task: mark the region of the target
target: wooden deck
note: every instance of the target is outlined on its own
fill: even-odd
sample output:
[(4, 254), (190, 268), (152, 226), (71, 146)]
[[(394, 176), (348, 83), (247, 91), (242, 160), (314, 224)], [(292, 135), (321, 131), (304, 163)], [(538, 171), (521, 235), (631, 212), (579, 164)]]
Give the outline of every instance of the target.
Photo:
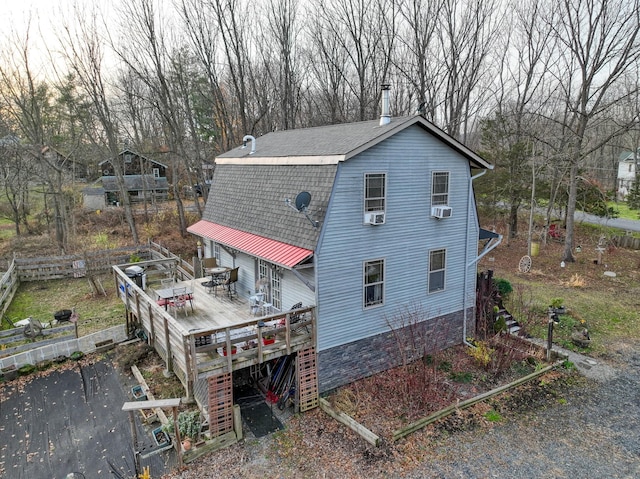
[[(316, 318), (316, 306), (312, 305), (285, 312), (272, 311), (266, 316), (253, 316), (249, 299), (239, 294), (230, 297), (221, 289), (216, 294), (203, 285), (207, 278), (191, 279), (191, 274), (179, 265), (175, 257), (144, 262), (148, 282), (144, 290), (124, 272), (128, 265), (117, 265), (113, 267), (116, 290), (126, 308), (127, 330), (130, 335), (144, 333), (144, 337), (165, 362), (167, 372), (174, 372), (185, 388), (186, 397), (196, 400), (214, 436), (232, 432), (235, 424), (232, 388), (234, 371), (253, 367), (278, 358), (296, 353), (296, 406), (301, 412), (317, 406), (318, 388), (315, 346), (317, 341)], [(185, 286), (193, 295), (193, 307), (188, 301), (185, 308), (165, 308), (157, 303), (158, 290)], [(183, 280), (168, 286), (162, 284), (162, 278), (175, 277), (177, 273)], [(165, 296), (171, 296), (173, 291), (168, 289)]]
[[(220, 288), (215, 295), (203, 285), (208, 278), (190, 279), (176, 282), (172, 287), (186, 287), (193, 292), (193, 310), (189, 301), (184, 309), (165, 308), (157, 304), (157, 290), (168, 288), (161, 284), (162, 271), (170, 271), (171, 260), (156, 260), (143, 263), (151, 273), (151, 280), (143, 291), (124, 271), (128, 265), (114, 266), (114, 277), (119, 295), (126, 307), (128, 330), (144, 330), (148, 341), (165, 361), (167, 370), (175, 372), (185, 387), (189, 397), (192, 393), (195, 382), (262, 363), (285, 355), (315, 347), (316, 333), (315, 306), (306, 306), (293, 311), (272, 311), (268, 316), (256, 316), (252, 314), (249, 300), (241, 295), (230, 297)], [(275, 341), (265, 341), (265, 336), (273, 336)], [(232, 354), (225, 354), (235, 348), (236, 352)]]
[[(216, 295), (209, 293), (202, 283), (206, 282), (205, 277), (186, 281), (179, 281), (174, 284), (173, 288), (186, 287), (193, 291), (193, 311), (191, 305), (188, 301), (184, 311), (175, 311), (170, 308), (166, 309), (175, 321), (188, 331), (193, 331), (203, 329), (207, 330), (237, 326), (257, 318), (251, 312), (249, 301), (235, 294), (231, 300), (225, 292), (219, 289)], [(156, 290), (165, 287), (156, 282), (147, 286), (145, 293), (153, 299), (157, 300)]]

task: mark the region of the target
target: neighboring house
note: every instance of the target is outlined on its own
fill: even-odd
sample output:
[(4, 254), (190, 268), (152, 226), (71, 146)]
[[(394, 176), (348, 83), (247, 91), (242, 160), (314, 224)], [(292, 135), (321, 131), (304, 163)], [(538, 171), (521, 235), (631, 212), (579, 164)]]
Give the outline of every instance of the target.
[[(119, 163), (124, 176), (135, 175), (150, 175), (157, 178), (166, 177), (167, 169), (167, 165), (138, 154), (129, 149), (124, 149), (118, 156)], [(105, 160), (99, 163), (99, 170), (103, 176), (114, 176), (115, 174), (111, 160)]]
[(618, 200), (625, 200), (627, 195), (636, 179), (637, 169), (637, 164), (640, 159), (640, 148), (634, 156), (633, 151), (626, 151), (621, 154), (619, 158), (617, 180), (617, 184)]
[[(146, 200), (162, 200), (168, 197), (169, 184), (166, 176), (167, 166), (161, 163), (138, 154), (126, 148), (117, 156), (124, 176), (125, 185), (131, 202), (140, 202)], [(99, 169), (102, 175), (99, 180), (101, 187), (83, 189), (83, 204), (86, 209), (100, 209), (106, 206), (115, 206), (120, 204), (121, 200), (114, 170), (111, 161), (105, 160), (99, 163)]]
[[(480, 232), (472, 183), (472, 172), (493, 168), (484, 159), (418, 115), (386, 121), (382, 120), (276, 132), (257, 138), (245, 137), (246, 145), (218, 156), (203, 219), (187, 229), (202, 239), (207, 257), (215, 256), (221, 264), (240, 268), (237, 291), (248, 299), (260, 286), (266, 286), (267, 300), (275, 310), (287, 311), (296, 303), (317, 306), (317, 355), (320, 392), (325, 391), (399, 364), (403, 351), (418, 342), (419, 354), (461, 343), (475, 332), (475, 293)], [(494, 233), (487, 248), (492, 249), (502, 238)]]

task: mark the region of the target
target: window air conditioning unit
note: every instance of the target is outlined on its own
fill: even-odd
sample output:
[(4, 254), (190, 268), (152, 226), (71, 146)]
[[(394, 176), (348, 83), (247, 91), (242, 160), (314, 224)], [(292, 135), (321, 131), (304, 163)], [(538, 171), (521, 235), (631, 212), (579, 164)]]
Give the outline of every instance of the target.
[(385, 213), (383, 212), (369, 212), (364, 214), (364, 222), (365, 224), (376, 225), (380, 225), (385, 223)]
[(436, 206), (432, 207), (432, 216), (436, 218), (447, 218), (452, 216), (452, 208), (447, 206)]

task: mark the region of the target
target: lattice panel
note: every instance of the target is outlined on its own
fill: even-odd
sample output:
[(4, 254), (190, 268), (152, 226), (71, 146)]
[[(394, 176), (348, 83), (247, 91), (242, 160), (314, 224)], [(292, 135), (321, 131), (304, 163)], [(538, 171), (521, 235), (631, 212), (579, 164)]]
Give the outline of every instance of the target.
[(232, 377), (231, 373), (226, 373), (221, 375), (208, 378), (208, 386), (209, 396), (208, 400), (209, 408), (209, 429), (212, 437), (216, 437), (233, 430), (233, 392)]
[(298, 401), (300, 413), (314, 408), (318, 406), (318, 383), (315, 347), (297, 352), (297, 387)]

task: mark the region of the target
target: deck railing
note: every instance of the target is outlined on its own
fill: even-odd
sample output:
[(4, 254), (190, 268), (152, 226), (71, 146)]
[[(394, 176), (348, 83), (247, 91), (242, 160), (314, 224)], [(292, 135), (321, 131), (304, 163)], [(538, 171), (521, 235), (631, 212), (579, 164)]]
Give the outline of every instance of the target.
[(255, 320), (249, 320), (235, 326), (192, 332), (186, 339), (190, 349), (192, 377), (193, 381), (260, 364), (269, 360), (301, 350), (315, 345), (315, 307), (305, 307), (298, 309), (271, 315)]
[[(189, 398), (193, 392), (193, 383), (197, 380), (259, 364), (272, 359), (314, 346), (316, 341), (315, 306), (307, 307), (249, 320), (240, 319), (236, 325), (220, 328), (188, 330), (125, 274), (125, 270), (130, 264), (113, 266), (117, 292), (127, 309), (127, 326), (130, 334), (134, 334), (133, 328), (144, 330), (148, 340), (165, 362), (167, 370), (173, 371), (183, 384)], [(176, 261), (176, 257), (164, 260), (154, 260), (134, 264), (147, 266), (152, 265), (159, 266), (163, 264), (168, 267)], [(275, 336), (275, 342), (266, 345), (262, 340), (268, 334)], [(235, 344), (237, 353), (224, 356), (224, 350), (231, 351)]]

